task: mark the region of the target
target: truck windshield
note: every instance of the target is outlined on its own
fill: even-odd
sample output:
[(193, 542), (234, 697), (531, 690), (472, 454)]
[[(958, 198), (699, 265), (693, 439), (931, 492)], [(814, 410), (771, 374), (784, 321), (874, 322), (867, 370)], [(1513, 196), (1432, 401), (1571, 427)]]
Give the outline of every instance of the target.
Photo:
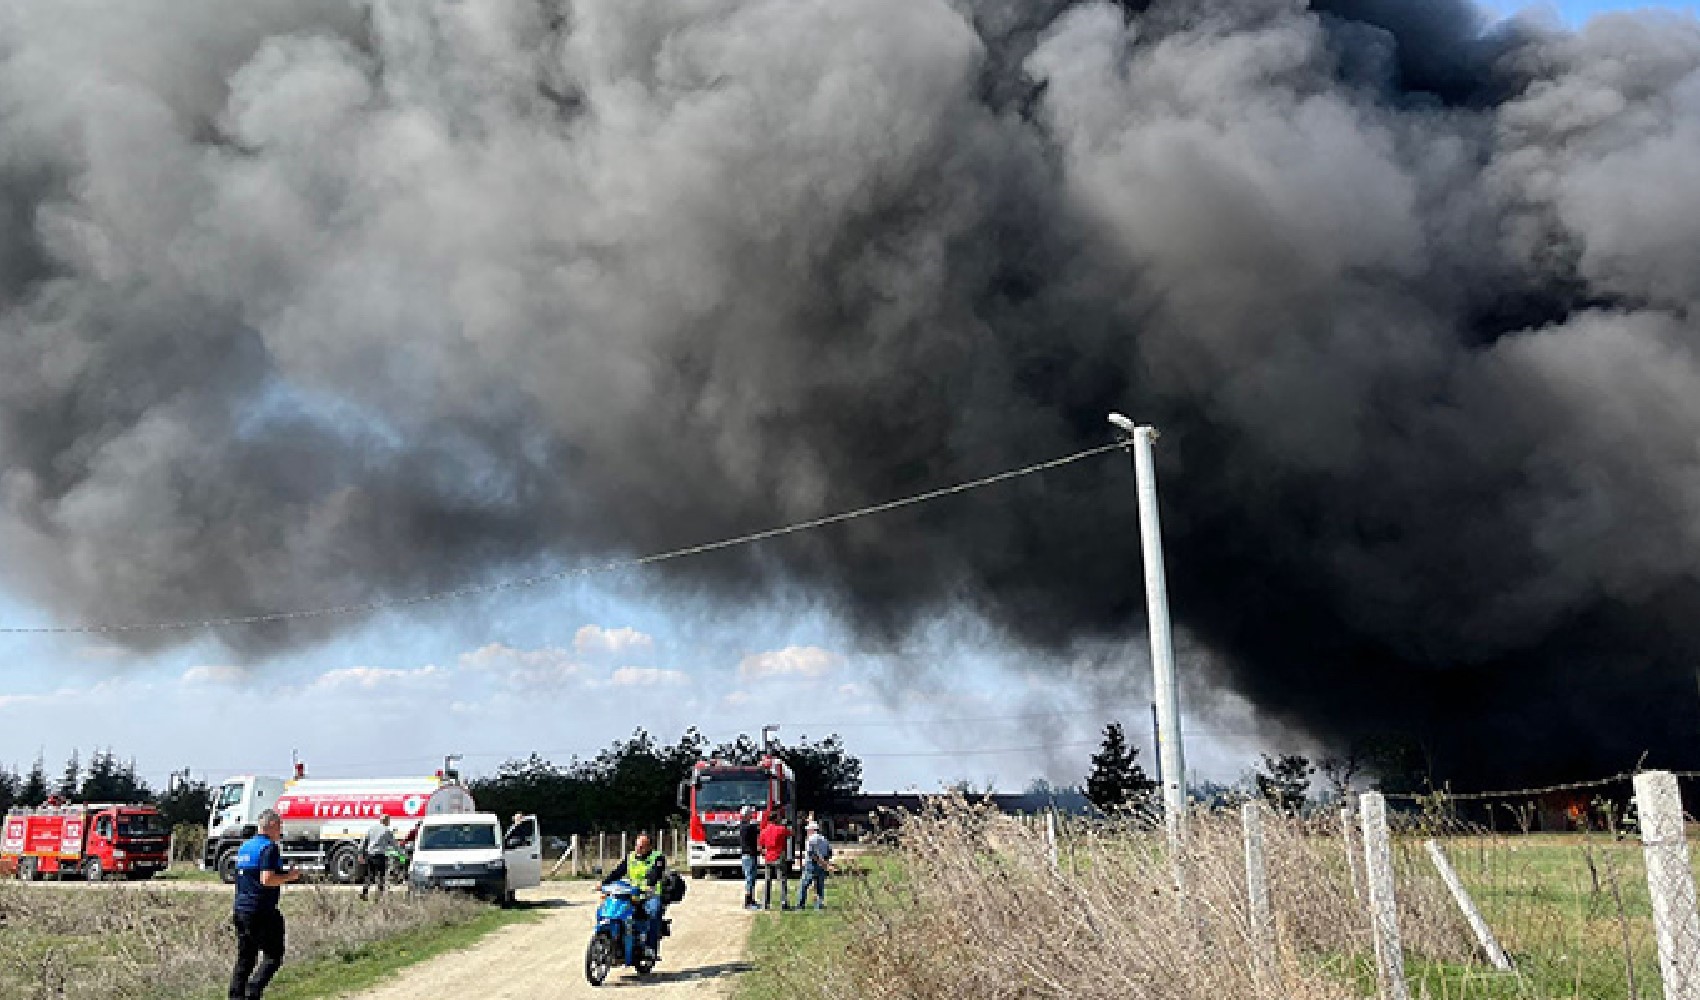
[(766, 808), (768, 800), (768, 783), (764, 780), (711, 780), (700, 783), (696, 793), (697, 811), (710, 811), (735, 810), (747, 805)]
[(163, 818), (155, 814), (143, 814), (139, 815), (120, 815), (117, 824), (117, 834), (122, 837), (136, 837), (163, 836), (168, 833)]
[(240, 804), (243, 799), (244, 785), (237, 783), (224, 785), (214, 808), (221, 809)]
[(420, 834), (418, 850), (422, 851), (479, 848), (494, 848), (497, 844), (495, 826), (485, 823), (451, 823), (424, 827)]

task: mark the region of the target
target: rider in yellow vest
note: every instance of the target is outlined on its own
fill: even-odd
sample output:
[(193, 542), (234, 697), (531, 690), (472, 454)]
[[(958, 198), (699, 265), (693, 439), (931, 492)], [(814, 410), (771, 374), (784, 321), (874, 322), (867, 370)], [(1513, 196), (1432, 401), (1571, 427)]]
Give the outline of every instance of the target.
[(652, 842), (648, 834), (640, 834), (635, 842), (633, 852), (621, 861), (605, 878), (601, 884), (605, 887), (615, 881), (624, 879), (648, 894), (640, 905), (646, 917), (646, 944), (653, 952), (658, 946), (665, 904), (661, 889), (666, 872), (666, 859), (663, 853), (652, 848)]

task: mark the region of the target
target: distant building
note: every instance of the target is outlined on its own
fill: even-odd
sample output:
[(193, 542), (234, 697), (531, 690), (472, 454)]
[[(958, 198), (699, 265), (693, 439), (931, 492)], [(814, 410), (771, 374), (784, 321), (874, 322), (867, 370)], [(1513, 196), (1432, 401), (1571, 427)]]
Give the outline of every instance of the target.
[[(927, 802), (939, 799), (941, 793), (873, 793), (854, 796), (832, 811), (817, 817), (829, 839), (845, 841), (876, 839), (879, 834), (894, 830), (900, 825), (901, 814), (921, 812)], [(1080, 790), (1068, 788), (1035, 793), (997, 793), (969, 796), (972, 803), (988, 802), (1005, 815), (1035, 815), (1054, 808), (1061, 814), (1074, 816), (1087, 815), (1093, 807)]]

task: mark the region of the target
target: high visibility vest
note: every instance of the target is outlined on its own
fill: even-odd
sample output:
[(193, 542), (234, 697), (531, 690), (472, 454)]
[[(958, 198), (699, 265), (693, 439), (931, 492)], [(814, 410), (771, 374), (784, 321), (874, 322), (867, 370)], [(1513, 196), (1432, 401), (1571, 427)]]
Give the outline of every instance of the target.
[(634, 852), (627, 860), (627, 880), (640, 888), (645, 886), (650, 870), (663, 856), (660, 851), (656, 851), (646, 856), (640, 856)]

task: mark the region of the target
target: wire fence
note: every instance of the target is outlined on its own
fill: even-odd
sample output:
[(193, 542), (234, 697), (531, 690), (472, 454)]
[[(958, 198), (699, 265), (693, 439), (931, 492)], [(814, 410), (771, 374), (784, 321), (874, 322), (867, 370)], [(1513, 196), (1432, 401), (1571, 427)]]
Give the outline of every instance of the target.
[[(1193, 813), (1176, 848), (1155, 816), (1134, 810), (1110, 819), (1008, 816), (960, 798), (939, 799), (906, 820), (885, 868), (902, 876), (867, 878), (847, 908), (849, 958), (796, 983), (802, 996), (1004, 997), (1008, 996), (1202, 998), (1490, 998), (1700, 1000), (1700, 923), (1680, 785), (1693, 777), (1654, 771), (1605, 786), (1545, 792), (1523, 802), (1440, 796), (1389, 800), (1373, 793), (1342, 807), (1292, 816), (1258, 803)], [(941, 980), (938, 968), (975, 971)]]

